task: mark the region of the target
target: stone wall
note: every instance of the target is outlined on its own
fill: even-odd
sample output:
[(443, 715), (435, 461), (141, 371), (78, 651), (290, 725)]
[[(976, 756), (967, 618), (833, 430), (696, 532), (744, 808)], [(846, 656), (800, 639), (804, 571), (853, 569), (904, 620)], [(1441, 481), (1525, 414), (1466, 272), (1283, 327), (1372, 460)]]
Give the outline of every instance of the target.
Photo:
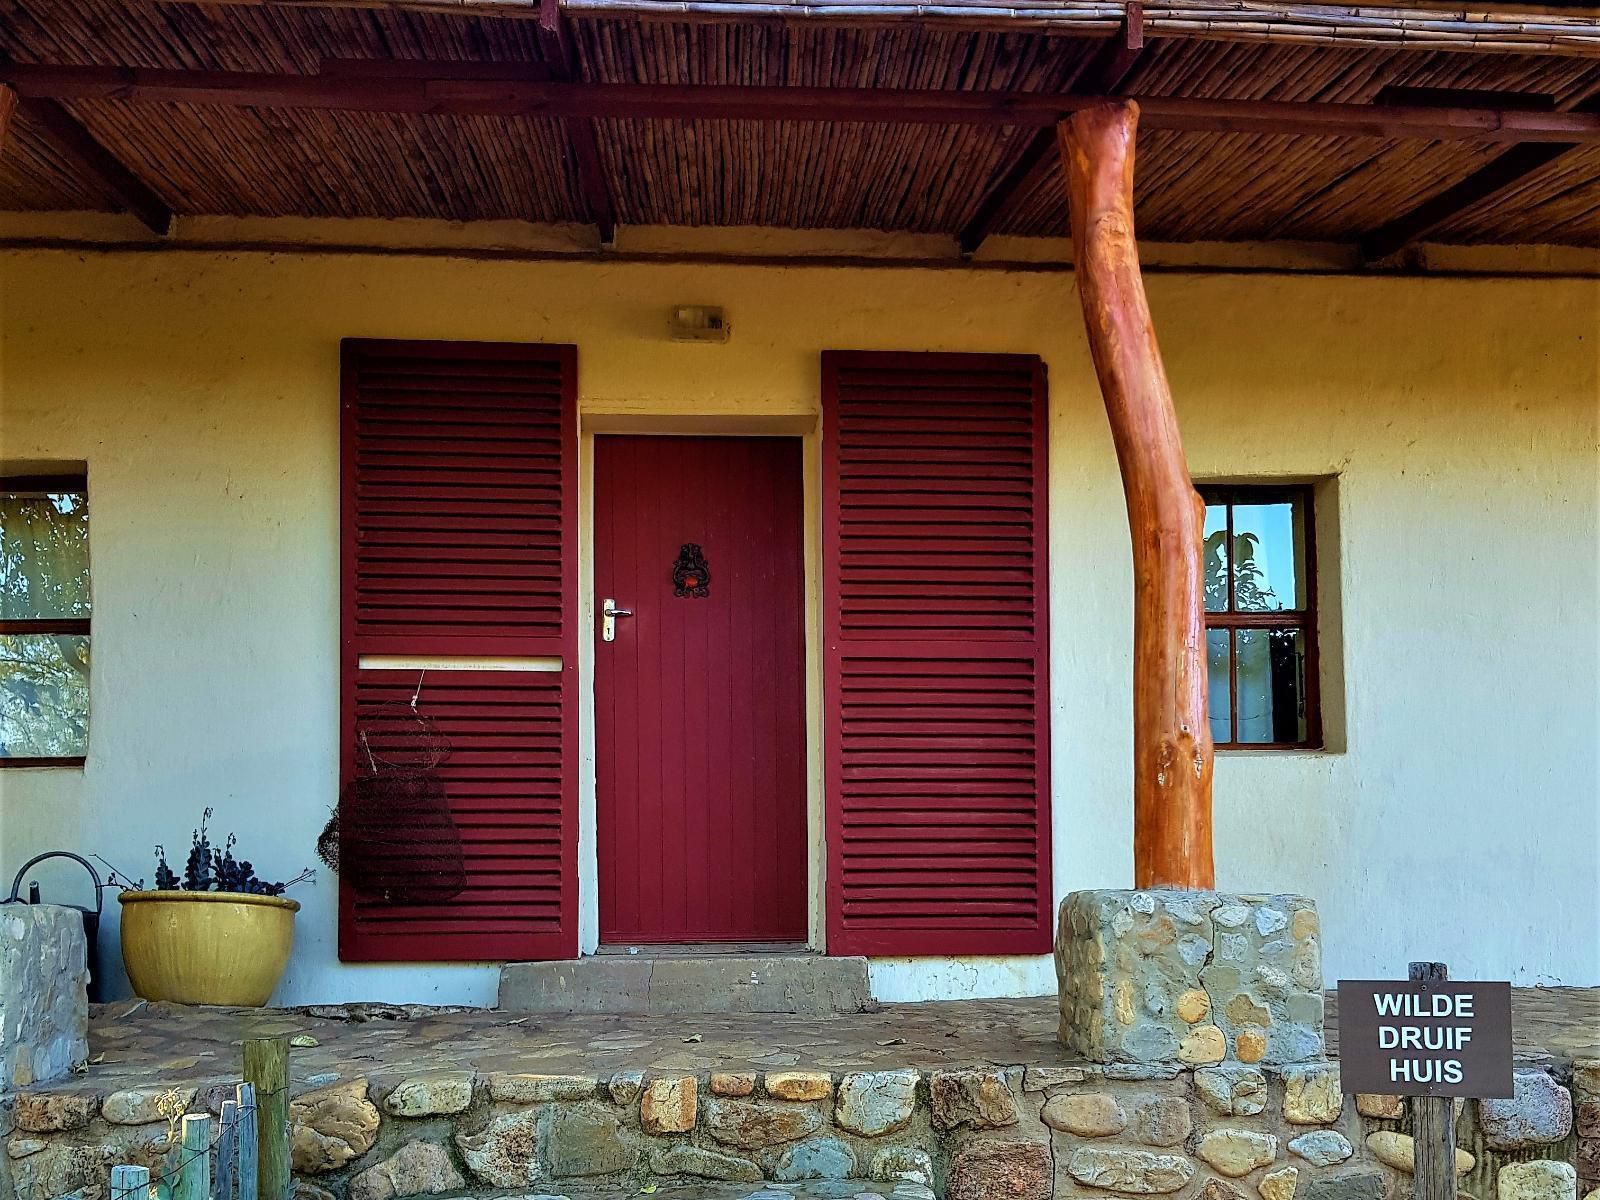
[[(837, 1074), (821, 1071), (666, 1073), (622, 1072), (608, 1077), (458, 1072), (316, 1080), (292, 1102), (292, 1158), (303, 1200), (386, 1200), (417, 1195), (475, 1194), (626, 1195), (655, 1180), (796, 1181), (839, 1178), (905, 1182), (898, 1195), (968, 1200), (1108, 1200), (1113, 1196), (1171, 1196), (1178, 1200), (1402, 1200), (1410, 1194), (1409, 1104), (1398, 1097), (1342, 1095), (1336, 1063), (1273, 1068), (1234, 1064), (1195, 1068), (1045, 1065)], [(109, 1165), (136, 1161), (160, 1169), (169, 1156), (169, 1116), (185, 1110), (217, 1112), (227, 1087), (200, 1090), (151, 1088), (105, 1094), (79, 1087), (19, 1094), (6, 1150), (17, 1200), (104, 1200)], [(1542, 1069), (1523, 1068), (1514, 1101), (1468, 1102), (1464, 1115), (1463, 1190), (1477, 1200), (1574, 1200), (1574, 1106), (1567, 1082)], [(1579, 1066), (1580, 1095), (1592, 1098), (1598, 1063)]]
[(1070, 1051), (1096, 1062), (1154, 1063), (1176, 1061), (1197, 1066), (1231, 1060), (1247, 1063), (1287, 1064), (1322, 1059), (1324, 1007), (1319, 920), (1314, 902), (1303, 896), (1240, 894), (1174, 889), (1101, 890), (1071, 892), (1060, 906), (1054, 950), (1060, 1002), (1059, 1038)]
[(1581, 1186), (1592, 1200), (1600, 1200), (1600, 1059), (1581, 1060), (1573, 1069), (1572, 1088), (1576, 1102), (1575, 1119), (1575, 1164), (1581, 1180)]
[(0, 1092), (64, 1078), (88, 1058), (88, 1025), (86, 944), (82, 913), (74, 908), (52, 905), (0, 905)]

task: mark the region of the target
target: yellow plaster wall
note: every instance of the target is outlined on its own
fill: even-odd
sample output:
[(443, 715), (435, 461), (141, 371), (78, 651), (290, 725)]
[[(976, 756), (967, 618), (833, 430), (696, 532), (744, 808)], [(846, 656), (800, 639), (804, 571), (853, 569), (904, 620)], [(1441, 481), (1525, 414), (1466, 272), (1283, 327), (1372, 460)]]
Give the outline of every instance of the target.
[[(201, 807), (212, 804), (264, 871), (287, 875), (306, 865), (336, 788), (337, 344), (343, 336), (571, 341), (579, 344), (582, 413), (592, 424), (695, 413), (807, 423), (815, 415), (819, 350), (843, 348), (1037, 352), (1049, 362), (1051, 385), (1054, 807), (1057, 892), (1129, 882), (1129, 554), (1114, 461), (1068, 275), (751, 266), (498, 262), (326, 255), (18, 250), (0, 254), (0, 461), (86, 460), (90, 473), (95, 614), (91, 749), (87, 768), (0, 773), (0, 875), (41, 847), (97, 851), (133, 874), (149, 874), (151, 843), (184, 844)], [(1329, 978), (1390, 973), (1411, 957), (1446, 959), (1460, 975), (1600, 983), (1600, 948), (1574, 931), (1594, 924), (1599, 850), (1596, 435), (1600, 284), (1594, 281), (1167, 275), (1151, 279), (1151, 296), (1195, 472), (1199, 477), (1338, 476), (1324, 506), (1325, 581), (1342, 615), (1330, 646), (1336, 753), (1225, 756), (1216, 773), (1219, 883), (1306, 892), (1323, 903)], [(325, 872), (306, 902), (283, 1002), (368, 998), (476, 1002), (493, 999), (490, 969), (343, 967), (336, 964), (332, 880)], [(1050, 990), (1051, 969), (1041, 960), (874, 964), (874, 985), (884, 997)], [(728, 345), (674, 345), (664, 335), (673, 303), (721, 303), (734, 324)]]

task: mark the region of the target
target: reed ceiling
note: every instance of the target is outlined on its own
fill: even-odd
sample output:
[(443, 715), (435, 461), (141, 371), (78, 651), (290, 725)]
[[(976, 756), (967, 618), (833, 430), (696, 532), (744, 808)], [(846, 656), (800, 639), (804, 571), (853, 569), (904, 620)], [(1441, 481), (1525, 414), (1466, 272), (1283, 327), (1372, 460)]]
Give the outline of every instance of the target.
[[(420, 217), (584, 222), (589, 214), (568, 128), (548, 118), (426, 116), (78, 100), (65, 106), (83, 127), (178, 214)], [(706, 120), (606, 119), (592, 122), (605, 184), (621, 224), (738, 225), (960, 232), (1035, 134), (1030, 128)], [(1289, 239), (1354, 242), (1484, 168), (1506, 147), (1474, 142), (1152, 131), (1141, 137), (1137, 185), (1140, 236), (1161, 241)], [(109, 65), (309, 74), (333, 59), (546, 64), (535, 21), (380, 9), (206, 5), (125, 0), (0, 0), (0, 55), (16, 64)], [(698, 83), (1037, 91), (1065, 91), (1103, 48), (1104, 38), (811, 23), (697, 23), (585, 17), (572, 24), (577, 75), (594, 83)], [(1282, 45), (1171, 38), (1153, 39), (1121, 86), (1125, 94), (1367, 103), (1387, 85), (1533, 94), (1565, 109), (1600, 98), (1600, 60), (1576, 55)], [(1433, 241), (1600, 244), (1600, 147), (1567, 152), (1483, 204), (1467, 204), (1427, 235)], [(20, 114), (0, 155), (0, 209), (116, 209), (117, 197), (99, 180), (65, 160), (42, 129)], [(1052, 151), (1002, 203), (990, 232), (1062, 236), (1067, 216)]]

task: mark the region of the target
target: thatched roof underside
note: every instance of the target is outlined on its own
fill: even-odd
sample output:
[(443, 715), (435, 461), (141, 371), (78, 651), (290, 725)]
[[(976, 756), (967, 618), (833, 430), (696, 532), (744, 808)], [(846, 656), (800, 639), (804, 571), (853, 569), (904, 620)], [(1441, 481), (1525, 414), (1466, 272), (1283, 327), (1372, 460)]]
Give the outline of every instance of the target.
[[(567, 129), (552, 119), (417, 116), (93, 101), (67, 104), (74, 117), (178, 214), (360, 216), (583, 222), (587, 211)], [(1027, 128), (604, 119), (594, 123), (607, 186), (623, 225), (745, 225), (957, 233), (1033, 137)], [(1284, 239), (1353, 242), (1470, 175), (1506, 149), (1486, 143), (1149, 131), (1141, 138), (1137, 187), (1140, 236), (1160, 241)], [(107, 65), (311, 73), (325, 60), (377, 59), (528, 63), (542, 61), (533, 20), (346, 8), (211, 6), (119, 0), (0, 0), (0, 55), (16, 64)], [(591, 18), (574, 22), (579, 75), (589, 81), (1060, 91), (1102, 38), (796, 23), (730, 24)], [(1336, 47), (1154, 38), (1121, 89), (1131, 95), (1371, 102), (1385, 85), (1539, 94), (1564, 110), (1600, 97), (1600, 62), (1578, 55)], [(1488, 202), (1466, 207), (1428, 235), (1428, 241), (1600, 245), (1600, 145), (1567, 153)], [(66, 165), (26, 114), (19, 114), (0, 159), (0, 208), (12, 210), (114, 210), (118, 203), (101, 182)], [(997, 234), (1064, 235), (1067, 219), (1053, 153), (1012, 194), (992, 226)]]

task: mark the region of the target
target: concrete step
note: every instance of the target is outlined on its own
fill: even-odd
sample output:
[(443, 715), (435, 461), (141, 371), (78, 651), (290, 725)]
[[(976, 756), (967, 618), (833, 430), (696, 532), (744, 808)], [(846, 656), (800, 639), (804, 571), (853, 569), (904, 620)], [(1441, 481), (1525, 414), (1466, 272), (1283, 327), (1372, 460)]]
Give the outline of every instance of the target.
[(785, 1013), (811, 1016), (863, 1012), (872, 1005), (865, 957), (827, 957), (811, 954), (720, 954), (700, 956), (672, 953), (659, 956), (604, 954), (567, 961), (505, 964), (500, 975), (498, 1008), (519, 1013), (610, 1013), (640, 1015), (681, 1015), (740, 1013)]

